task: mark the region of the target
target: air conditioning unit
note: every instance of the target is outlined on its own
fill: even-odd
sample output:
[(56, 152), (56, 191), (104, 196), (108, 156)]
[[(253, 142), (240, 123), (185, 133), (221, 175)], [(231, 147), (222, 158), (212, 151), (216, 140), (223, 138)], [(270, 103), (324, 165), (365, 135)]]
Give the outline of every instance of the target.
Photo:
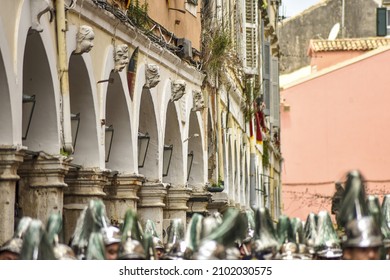
[(183, 58), (184, 59), (192, 59), (193, 55), (192, 54), (192, 45), (191, 41), (185, 38), (178, 38), (177, 41), (177, 45), (180, 49), (180, 51), (178, 53), (179, 57)]

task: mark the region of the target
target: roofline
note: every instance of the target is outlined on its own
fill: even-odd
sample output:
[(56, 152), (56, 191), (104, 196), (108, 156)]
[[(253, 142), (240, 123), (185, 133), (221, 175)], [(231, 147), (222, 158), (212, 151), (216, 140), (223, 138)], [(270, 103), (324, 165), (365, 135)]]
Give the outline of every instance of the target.
[(285, 90), (290, 88), (301, 84), (314, 79), (325, 75), (343, 68), (374, 56), (383, 53), (387, 51), (390, 51), (390, 45), (386, 46), (383, 46), (371, 51), (367, 51), (367, 52), (357, 57), (341, 62), (329, 67), (323, 69), (308, 76), (299, 79), (295, 81), (285, 85), (284, 87), (281, 87), (281, 90)]

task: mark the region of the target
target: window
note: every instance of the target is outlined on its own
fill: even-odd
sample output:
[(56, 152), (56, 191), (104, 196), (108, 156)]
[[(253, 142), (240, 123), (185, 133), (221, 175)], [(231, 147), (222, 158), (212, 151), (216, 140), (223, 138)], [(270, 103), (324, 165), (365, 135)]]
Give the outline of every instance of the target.
[(197, 12), (198, 0), (187, 0), (185, 3), (185, 9), (194, 16), (197, 17)]
[(246, 67), (253, 69), (257, 67), (257, 57), (258, 53), (257, 48), (258, 43), (257, 40), (257, 1), (249, 0), (245, 0), (245, 38), (246, 46), (245, 51)]

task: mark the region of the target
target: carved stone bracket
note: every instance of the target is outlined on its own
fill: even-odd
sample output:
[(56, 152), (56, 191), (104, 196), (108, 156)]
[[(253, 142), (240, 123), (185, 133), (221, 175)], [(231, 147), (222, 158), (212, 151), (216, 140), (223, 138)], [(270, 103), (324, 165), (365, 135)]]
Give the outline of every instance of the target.
[(204, 109), (205, 107), (205, 103), (203, 95), (201, 91), (197, 90), (193, 90), (193, 106), (192, 111), (200, 111)]
[(146, 81), (144, 86), (146, 89), (150, 89), (155, 87), (160, 81), (160, 77), (159, 68), (157, 65), (153, 64), (146, 64), (145, 75), (145, 79)]
[(184, 80), (180, 80), (173, 80), (171, 83), (171, 96), (170, 101), (173, 102), (179, 100), (185, 93), (186, 87), (186, 83)]
[(43, 28), (40, 23), (40, 18), (46, 13), (50, 11), (52, 15), (54, 9), (53, 4), (51, 0), (31, 0), (30, 3), (30, 9), (32, 21), (31, 29), (36, 31), (38, 32), (42, 32)]
[(75, 52), (76, 54), (80, 54), (87, 53), (93, 48), (93, 42), (95, 35), (93, 30), (92, 27), (86, 25), (82, 25), (79, 29), (77, 35), (76, 34), (77, 46)]
[(128, 49), (129, 51), (128, 45), (124, 44), (116, 45), (114, 59), (115, 63), (115, 67), (114, 72), (118, 72), (122, 71), (128, 64), (129, 62), (129, 58)]

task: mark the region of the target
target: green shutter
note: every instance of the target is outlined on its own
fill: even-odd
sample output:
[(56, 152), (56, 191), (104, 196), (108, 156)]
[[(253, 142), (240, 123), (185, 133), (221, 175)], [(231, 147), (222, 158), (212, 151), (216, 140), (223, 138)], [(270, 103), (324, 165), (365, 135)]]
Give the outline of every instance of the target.
[(386, 36), (387, 34), (387, 8), (377, 8), (377, 36)]

